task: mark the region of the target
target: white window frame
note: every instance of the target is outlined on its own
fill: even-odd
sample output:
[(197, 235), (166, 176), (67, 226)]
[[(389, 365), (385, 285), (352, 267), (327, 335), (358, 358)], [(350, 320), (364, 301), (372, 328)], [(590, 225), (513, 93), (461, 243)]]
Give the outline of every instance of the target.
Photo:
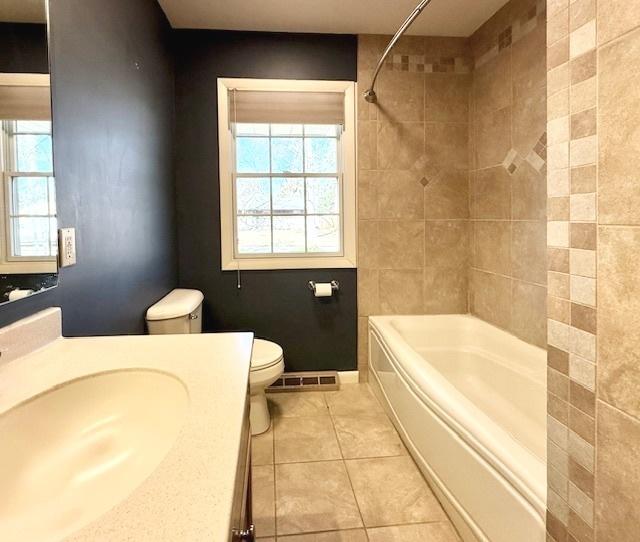
[[(356, 99), (357, 85), (353, 81), (284, 80), (231, 78), (218, 78), (217, 84), (218, 104), (219, 166), (220, 194), (221, 248), (221, 270), (336, 268), (356, 268), (356, 227), (357, 223), (356, 184)], [(339, 153), (342, 167), (341, 220), (341, 228), (342, 250), (340, 255), (303, 255), (255, 257), (236, 257), (235, 252), (234, 165), (234, 143), (229, 114), (229, 90), (241, 90), (262, 91), (343, 92), (345, 97), (345, 120), (344, 129), (339, 140)]]

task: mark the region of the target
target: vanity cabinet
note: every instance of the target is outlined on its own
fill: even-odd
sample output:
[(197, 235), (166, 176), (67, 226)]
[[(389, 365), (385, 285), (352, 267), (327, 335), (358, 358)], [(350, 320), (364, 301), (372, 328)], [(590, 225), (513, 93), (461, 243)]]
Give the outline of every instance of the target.
[(234, 495), (234, 502), (232, 512), (232, 529), (229, 537), (230, 542), (254, 542), (255, 538), (254, 527), (252, 522), (251, 501), (251, 434), (249, 420), (249, 395), (247, 394), (242, 432), (242, 439), (239, 451), (239, 457)]

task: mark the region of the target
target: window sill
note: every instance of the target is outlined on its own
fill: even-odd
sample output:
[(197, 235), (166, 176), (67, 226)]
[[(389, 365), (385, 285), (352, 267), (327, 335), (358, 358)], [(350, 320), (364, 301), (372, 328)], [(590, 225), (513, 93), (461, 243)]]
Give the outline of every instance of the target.
[(22, 260), (0, 261), (0, 273), (17, 274), (29, 274), (56, 273), (58, 270), (56, 258), (51, 260)]
[(356, 268), (356, 262), (346, 257), (296, 257), (294, 258), (260, 258), (234, 259), (222, 262), (222, 271), (248, 270), (272, 270), (303, 269)]

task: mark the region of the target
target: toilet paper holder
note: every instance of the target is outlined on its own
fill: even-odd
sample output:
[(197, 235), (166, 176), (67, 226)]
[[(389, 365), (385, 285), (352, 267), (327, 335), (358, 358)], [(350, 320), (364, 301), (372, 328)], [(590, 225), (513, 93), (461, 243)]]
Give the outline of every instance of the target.
[[(339, 282), (335, 280), (330, 281), (332, 291), (338, 291), (340, 287)], [(314, 281), (309, 281), (308, 284), (308, 288), (312, 291), (316, 292), (315, 291), (316, 282)]]

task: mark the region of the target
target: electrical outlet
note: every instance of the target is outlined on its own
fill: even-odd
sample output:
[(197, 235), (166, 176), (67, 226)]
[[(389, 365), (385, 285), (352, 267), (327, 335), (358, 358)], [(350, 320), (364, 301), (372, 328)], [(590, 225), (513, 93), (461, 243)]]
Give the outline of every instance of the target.
[(59, 265), (61, 268), (71, 266), (76, 264), (75, 228), (60, 228), (58, 234), (58, 239)]

